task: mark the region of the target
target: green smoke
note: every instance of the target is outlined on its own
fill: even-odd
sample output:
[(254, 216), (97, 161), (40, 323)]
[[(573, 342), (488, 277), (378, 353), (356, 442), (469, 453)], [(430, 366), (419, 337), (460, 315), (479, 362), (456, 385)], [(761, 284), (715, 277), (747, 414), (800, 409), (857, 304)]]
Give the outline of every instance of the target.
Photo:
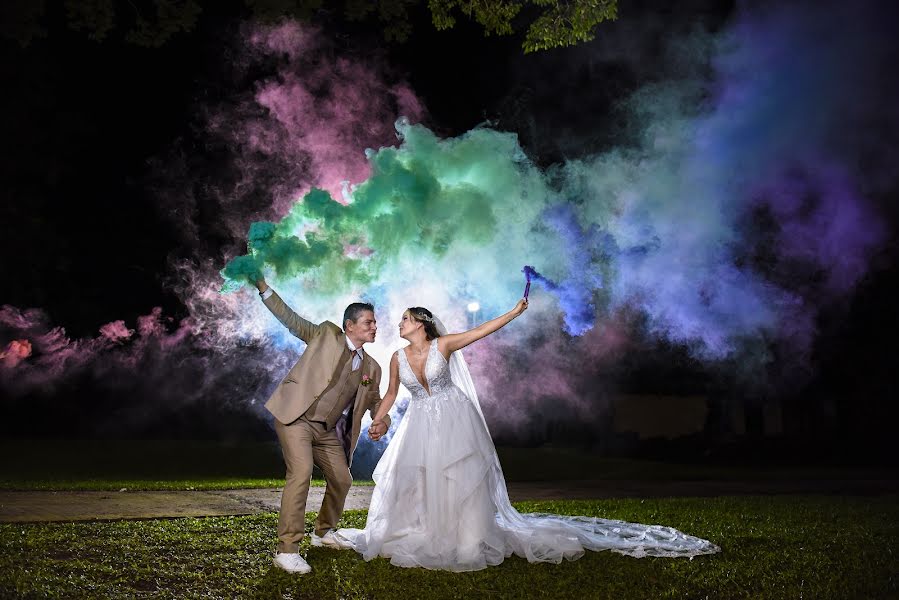
[(526, 193), (522, 187), (528, 179), (525, 173), (532, 170), (513, 135), (477, 129), (459, 138), (442, 140), (423, 127), (398, 123), (404, 142), (400, 148), (385, 148), (368, 154), (372, 175), (353, 190), (351, 204), (341, 205), (323, 190), (313, 189), (278, 223), (254, 222), (248, 231), (248, 254), (232, 259), (221, 272), (225, 280), (222, 292), (232, 292), (268, 274), (281, 281), (302, 277), (313, 282), (322, 293), (338, 290), (352, 283), (369, 284), (400, 252), (413, 251), (424, 257), (441, 258), (455, 245), (474, 247), (488, 245), (496, 235), (499, 215), (514, 220), (522, 209), (520, 200)]

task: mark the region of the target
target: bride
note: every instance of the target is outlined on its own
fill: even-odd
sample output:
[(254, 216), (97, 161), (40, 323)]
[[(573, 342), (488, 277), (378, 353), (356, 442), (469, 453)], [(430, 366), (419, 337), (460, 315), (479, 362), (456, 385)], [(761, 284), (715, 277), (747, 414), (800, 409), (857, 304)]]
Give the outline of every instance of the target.
[(340, 529), (337, 533), (344, 546), (353, 548), (368, 561), (377, 556), (388, 557), (393, 565), (453, 571), (472, 571), (499, 564), (513, 553), (532, 562), (558, 562), (580, 558), (586, 550), (608, 550), (636, 557), (651, 556), (687, 557), (718, 552), (718, 546), (668, 527), (586, 517), (518, 513), (509, 503), (504, 477), (461, 349), (505, 326), (528, 308), (527, 299), (521, 299), (513, 310), (476, 328), (457, 334), (448, 334), (440, 321), (426, 308), (416, 307), (405, 310), (399, 326), (400, 336), (410, 343), (391, 357), (389, 388), (371, 425), (370, 436), (376, 440), (387, 431), (382, 420), (394, 403), (401, 382), (413, 395), (397, 431), (373, 473), (375, 485), (365, 529)]

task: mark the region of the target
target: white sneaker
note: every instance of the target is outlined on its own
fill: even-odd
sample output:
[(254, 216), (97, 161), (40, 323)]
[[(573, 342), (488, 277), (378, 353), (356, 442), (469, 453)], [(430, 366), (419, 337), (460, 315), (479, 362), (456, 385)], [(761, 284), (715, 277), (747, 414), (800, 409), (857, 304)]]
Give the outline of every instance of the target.
[(325, 535), (320, 537), (313, 532), (310, 535), (310, 542), (313, 547), (327, 547), (335, 549), (352, 549), (352, 545), (349, 541), (342, 537), (333, 530), (329, 530)]
[(278, 567), (288, 572), (293, 573), (305, 574), (311, 572), (311, 567), (303, 558), (299, 553), (277, 553), (274, 559), (274, 564)]

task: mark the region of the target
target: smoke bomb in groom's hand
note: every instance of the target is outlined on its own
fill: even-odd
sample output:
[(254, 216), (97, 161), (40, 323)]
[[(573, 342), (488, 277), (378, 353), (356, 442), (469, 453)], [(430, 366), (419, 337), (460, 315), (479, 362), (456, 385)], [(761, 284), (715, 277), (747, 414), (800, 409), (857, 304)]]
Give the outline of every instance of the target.
[(232, 287), (238, 282), (241, 282), (237, 287), (244, 285), (255, 286), (257, 281), (263, 280), (262, 262), (257, 256), (250, 254), (236, 257), (228, 262), (224, 269), (219, 272), (225, 280), (221, 291), (232, 291)]
[[(247, 285), (254, 285), (260, 278), (264, 269), (273, 271), (277, 281), (296, 277), (325, 264), (331, 265), (326, 283), (336, 287), (359, 276), (359, 260), (345, 255), (344, 245), (346, 233), (339, 228), (306, 229), (300, 234), (296, 233), (307, 224), (322, 220), (321, 212), (329, 214), (328, 210), (344, 210), (335, 208), (339, 206), (325, 191), (313, 189), (278, 223), (263, 221), (252, 223), (248, 232), (247, 255), (234, 257), (220, 272), (225, 281), (221, 289), (222, 293), (233, 292)], [(313, 219), (307, 212), (316, 207), (320, 207), (315, 214)]]

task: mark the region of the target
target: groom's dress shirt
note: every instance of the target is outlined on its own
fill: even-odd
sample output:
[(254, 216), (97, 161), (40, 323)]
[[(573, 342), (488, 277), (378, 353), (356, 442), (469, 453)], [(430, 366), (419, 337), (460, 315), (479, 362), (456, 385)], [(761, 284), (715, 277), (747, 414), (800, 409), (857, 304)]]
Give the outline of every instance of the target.
[(352, 363), (352, 370), (355, 371), (360, 368), (362, 362), (363, 356), (363, 350), (361, 345), (357, 350), (347, 336), (346, 338), (346, 343), (350, 352), (352, 353), (353, 360)]

